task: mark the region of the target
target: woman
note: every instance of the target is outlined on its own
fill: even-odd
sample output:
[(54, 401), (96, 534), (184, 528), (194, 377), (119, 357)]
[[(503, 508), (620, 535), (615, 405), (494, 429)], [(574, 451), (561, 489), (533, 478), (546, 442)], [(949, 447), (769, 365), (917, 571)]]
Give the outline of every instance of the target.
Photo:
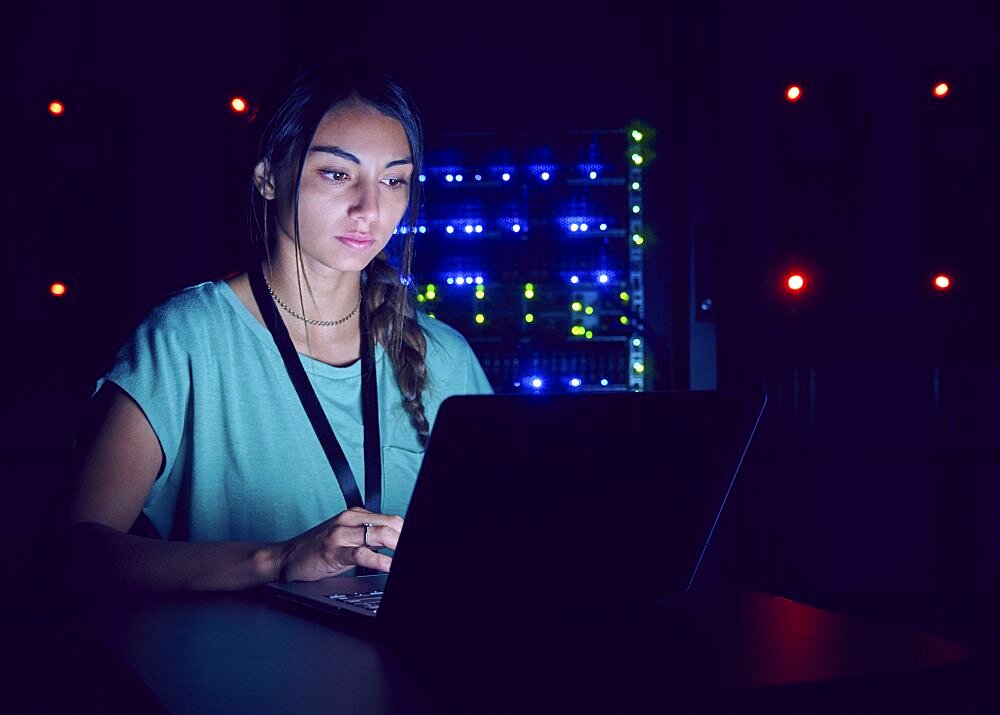
[[(82, 466), (68, 514), (74, 563), (86, 579), (147, 590), (237, 590), (274, 580), (311, 580), (336, 575), (356, 566), (389, 571), (392, 558), (378, 549), (395, 549), (427, 436), (441, 401), (451, 395), (492, 391), (465, 338), (449, 327), (415, 312), (408, 288), (414, 231), (393, 239), (397, 225), (412, 226), (416, 220), (423, 149), (419, 116), (405, 92), (387, 77), (364, 72), (339, 83), (314, 72), (300, 78), (266, 130), (253, 178), (262, 251), (247, 273), (182, 290), (152, 312), (118, 354), (115, 364), (99, 383), (95, 400), (102, 416)], [(402, 240), (400, 270), (391, 265), (385, 249)], [(159, 539), (129, 534), (139, 522), (151, 525)]]

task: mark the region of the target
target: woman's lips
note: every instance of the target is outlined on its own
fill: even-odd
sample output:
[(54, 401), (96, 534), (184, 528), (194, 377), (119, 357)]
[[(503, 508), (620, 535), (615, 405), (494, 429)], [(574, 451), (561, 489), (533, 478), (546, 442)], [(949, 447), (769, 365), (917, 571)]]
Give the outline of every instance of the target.
[(341, 243), (350, 248), (361, 250), (369, 248), (373, 245), (374, 239), (364, 237), (360, 234), (348, 234), (336, 237)]

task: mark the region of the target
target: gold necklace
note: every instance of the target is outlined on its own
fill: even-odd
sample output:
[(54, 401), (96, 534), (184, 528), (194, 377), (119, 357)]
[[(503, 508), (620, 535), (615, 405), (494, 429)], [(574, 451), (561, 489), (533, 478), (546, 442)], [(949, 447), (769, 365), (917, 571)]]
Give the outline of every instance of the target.
[(265, 271), (264, 276), (265, 282), (270, 295), (276, 304), (296, 318), (308, 324), (325, 327), (327, 327), (339, 325), (347, 321), (355, 315), (360, 307), (363, 295), (359, 295), (359, 299), (358, 303), (352, 311), (346, 316), (338, 320), (330, 321), (325, 321), (310, 319), (298, 313), (279, 298), (274, 291), (269, 281)]

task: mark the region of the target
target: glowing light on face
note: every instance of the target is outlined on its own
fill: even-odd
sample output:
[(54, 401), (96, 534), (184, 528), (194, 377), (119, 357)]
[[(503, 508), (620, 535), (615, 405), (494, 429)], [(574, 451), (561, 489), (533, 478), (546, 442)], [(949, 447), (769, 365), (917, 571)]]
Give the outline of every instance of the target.
[(934, 279), (934, 286), (939, 290), (946, 290), (950, 287), (952, 282), (949, 276), (942, 274), (938, 274)]
[(942, 98), (946, 96), (950, 92), (950, 88), (947, 83), (941, 82), (936, 85), (933, 90), (934, 96), (938, 98)]
[(244, 113), (248, 110), (248, 105), (245, 99), (237, 96), (231, 99), (230, 106), (233, 111), (237, 113)]
[(48, 106), (48, 111), (54, 116), (58, 116), (64, 114), (65, 108), (62, 102), (56, 100), (51, 102)]
[(785, 95), (788, 101), (793, 103), (799, 101), (802, 95), (802, 90), (798, 85), (792, 85), (787, 88)]
[(50, 294), (55, 297), (62, 297), (66, 295), (68, 291), (67, 287), (64, 283), (60, 282), (55, 282), (50, 285), (49, 290)]

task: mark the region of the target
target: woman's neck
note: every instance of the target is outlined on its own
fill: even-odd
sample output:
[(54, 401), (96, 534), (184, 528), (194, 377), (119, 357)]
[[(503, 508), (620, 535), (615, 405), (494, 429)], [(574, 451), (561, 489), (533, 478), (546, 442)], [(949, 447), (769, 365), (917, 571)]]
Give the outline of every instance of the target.
[(345, 327), (357, 318), (357, 310), (361, 296), (360, 273), (339, 271), (320, 265), (306, 265), (296, 270), (294, 255), (287, 259), (272, 254), (271, 261), (265, 261), (262, 267), (274, 294), (279, 300), (298, 314), (312, 320), (325, 321), (338, 321), (350, 316), (342, 325), (334, 326), (334, 330)]

